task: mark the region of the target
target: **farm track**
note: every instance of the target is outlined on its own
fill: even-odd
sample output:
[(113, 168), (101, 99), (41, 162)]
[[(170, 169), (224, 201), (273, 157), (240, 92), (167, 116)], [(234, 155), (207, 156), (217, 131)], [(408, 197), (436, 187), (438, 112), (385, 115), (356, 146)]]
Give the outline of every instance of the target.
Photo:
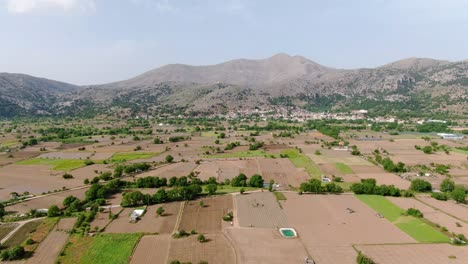
[(39, 218), (29, 219), (24, 221), (14, 222), (18, 224), (11, 232), (0, 241), (0, 244), (4, 244), (7, 241), (22, 227), (27, 223), (43, 219), (46, 217), (41, 217), (43, 218)]

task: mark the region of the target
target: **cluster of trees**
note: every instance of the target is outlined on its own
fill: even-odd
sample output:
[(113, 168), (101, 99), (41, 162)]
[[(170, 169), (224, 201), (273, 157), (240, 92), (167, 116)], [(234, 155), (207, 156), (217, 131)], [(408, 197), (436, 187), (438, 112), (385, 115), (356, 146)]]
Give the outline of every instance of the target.
[(334, 183), (329, 183), (323, 186), (321, 181), (317, 179), (312, 179), (308, 181), (300, 184), (299, 191), (301, 193), (305, 192), (312, 193), (324, 193), (328, 192), (333, 193), (342, 193), (343, 189), (338, 185)]
[(437, 192), (432, 193), (431, 196), (436, 199), (445, 201), (451, 198), (452, 199), (459, 203), (465, 203), (465, 202), (467, 195), (467, 190), (462, 186), (456, 186), (454, 182), (454, 181), (449, 178), (445, 178), (442, 182), (440, 186), (440, 191), (442, 192), (435, 193)]
[(22, 259), (26, 257), (27, 256), (27, 252), (25, 251), (24, 247), (20, 246), (16, 246), (7, 250), (3, 250), (0, 254), (0, 259), (3, 261), (12, 261)]
[(173, 136), (168, 139), (168, 140), (173, 143), (183, 141), (188, 139), (187, 137), (183, 136)]
[(122, 164), (117, 165), (114, 169), (114, 173), (113, 177), (116, 178), (122, 177), (123, 173), (130, 174), (132, 173), (146, 171), (150, 169), (151, 167), (151, 165), (147, 163), (133, 163), (135, 164), (130, 164), (126, 165)]
[(376, 162), (382, 165), (385, 171), (396, 173), (400, 173), (407, 172), (407, 170), (404, 163), (403, 162), (399, 162), (396, 164), (389, 158), (388, 157), (384, 158), (383, 159), (381, 155), (375, 154), (375, 158)]
[(235, 148), (236, 147), (240, 146), (240, 142), (231, 142), (226, 145), (225, 150), (231, 150)]
[(241, 172), (238, 176), (234, 177), (231, 181), (231, 186), (236, 187), (248, 187), (246, 186), (261, 188), (263, 187), (264, 183), (263, 177), (257, 174), (253, 175), (248, 181), (248, 179), (246, 175), (242, 173)]
[(386, 196), (391, 196), (398, 197), (403, 195), (404, 196), (412, 196), (412, 193), (408, 192), (406, 192), (397, 188), (393, 185), (378, 185), (376, 184), (376, 180), (372, 178), (368, 179), (361, 179), (361, 183), (355, 183), (351, 185), (351, 191), (352, 191), (356, 194), (370, 194)]
[(431, 192), (432, 190), (432, 185), (428, 181), (421, 179), (416, 179), (411, 181), (410, 190), (417, 192)]
[(124, 207), (131, 207), (145, 204), (148, 205), (174, 201), (186, 201), (195, 199), (198, 195), (202, 193), (203, 190), (200, 184), (191, 184), (187, 186), (178, 186), (171, 189), (167, 191), (163, 188), (159, 189), (156, 193), (152, 195), (148, 194), (144, 194), (139, 191), (135, 191), (124, 193), (123, 198), (121, 204)]
[(264, 146), (264, 142), (255, 142), (249, 145), (249, 150), (254, 151), (252, 150), (257, 150)]

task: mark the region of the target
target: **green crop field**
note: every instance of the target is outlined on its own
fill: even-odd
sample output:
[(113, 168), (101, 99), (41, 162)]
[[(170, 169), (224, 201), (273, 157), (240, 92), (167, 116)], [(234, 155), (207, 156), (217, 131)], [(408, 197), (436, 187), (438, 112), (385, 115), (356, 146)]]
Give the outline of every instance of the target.
[[(250, 187), (233, 187), (229, 185), (218, 185), (218, 186), (216, 194), (224, 194), (231, 193), (240, 192), (240, 189), (243, 188), (245, 192), (256, 190), (258, 190), (258, 188)], [(208, 193), (204, 187), (203, 190), (202, 194), (206, 194)]]
[(275, 157), (275, 158), (279, 157), (279, 155), (271, 154), (266, 153), (264, 150), (254, 150), (252, 151), (241, 151), (226, 153), (222, 153), (203, 156), (206, 158), (236, 158), (255, 157)]
[(44, 165), (53, 166), (53, 170), (65, 171), (69, 171), (85, 166), (85, 164), (84, 160), (74, 159), (54, 159), (38, 158), (34, 158), (26, 160), (22, 161), (16, 163), (22, 165)]
[(340, 173), (345, 174), (350, 174), (354, 173), (351, 168), (347, 165), (343, 163), (334, 163), (335, 166)]
[(35, 220), (37, 221), (32, 221), (25, 224), (16, 231), (2, 246), (7, 247), (5, 248), (11, 247), (18, 246), (27, 239), (30, 234), (41, 224), (43, 220)]
[(468, 151), (466, 150), (454, 148), (451, 148), (450, 151), (466, 155), (468, 155)]
[(140, 159), (147, 159), (151, 158), (160, 154), (161, 153), (147, 152), (121, 152), (113, 155), (111, 159), (111, 162), (115, 163), (133, 160)]
[(141, 234), (101, 234), (92, 238), (86, 237), (73, 236), (70, 240), (70, 244), (67, 246), (63, 255), (59, 257), (60, 263), (71, 263), (90, 264), (94, 263), (109, 264), (127, 264), (134, 248), (141, 237)]
[(357, 198), (376, 211), (381, 214), (400, 229), (412, 237), (419, 242), (428, 243), (438, 243), (449, 242), (449, 238), (428, 224), (415, 217), (402, 215), (405, 211), (391, 202), (383, 196), (373, 195), (357, 195)]
[(310, 158), (305, 155), (301, 153), (296, 149), (290, 149), (282, 151), (282, 154), (286, 154), (291, 161), (295, 166), (296, 167), (301, 168), (305, 168), (305, 169), (310, 176), (314, 178), (320, 178), (322, 173), (320, 169)]

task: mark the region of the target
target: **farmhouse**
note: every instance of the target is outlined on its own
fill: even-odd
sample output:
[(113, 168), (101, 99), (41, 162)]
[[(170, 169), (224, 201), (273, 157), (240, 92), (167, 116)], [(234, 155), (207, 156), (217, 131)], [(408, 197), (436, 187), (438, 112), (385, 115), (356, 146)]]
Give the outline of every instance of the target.
[(444, 139), (453, 140), (460, 140), (464, 138), (464, 136), (462, 135), (454, 134), (442, 133), (438, 133), (437, 135)]

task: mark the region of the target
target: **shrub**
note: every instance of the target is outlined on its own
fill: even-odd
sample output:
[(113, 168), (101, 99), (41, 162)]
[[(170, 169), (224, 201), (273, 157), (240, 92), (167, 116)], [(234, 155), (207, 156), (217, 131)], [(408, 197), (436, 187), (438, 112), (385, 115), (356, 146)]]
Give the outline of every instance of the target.
[(18, 260), (24, 258), (26, 254), (26, 252), (22, 246), (18, 246), (11, 248), (12, 249), (2, 251), (0, 255), (1, 260), (5, 261), (9, 261)]
[(418, 192), (428, 192), (432, 191), (432, 186), (428, 181), (421, 179), (416, 179), (411, 182), (410, 189), (411, 190)]
[(233, 220), (233, 214), (234, 213), (230, 212), (224, 216), (223, 217), (223, 221), (229, 222)]
[(171, 163), (174, 159), (174, 157), (170, 155), (167, 155), (165, 158), (166, 162)]
[(357, 264), (376, 264), (372, 259), (365, 255), (360, 252), (359, 252), (356, 260), (357, 262)]
[(455, 189), (455, 185), (454, 181), (449, 178), (445, 178), (440, 185), (440, 190), (443, 192), (450, 192), (454, 190)]
[(405, 213), (405, 215), (410, 215), (418, 218), (422, 218), (423, 216), (423, 214), (417, 209), (413, 208), (409, 208)]
[(431, 197), (435, 198), (435, 199), (443, 201), (447, 201), (448, 199), (448, 198), (447, 194), (443, 193), (435, 193), (435, 192), (431, 194)]
[(197, 240), (201, 243), (203, 243), (207, 241), (206, 237), (202, 234), (199, 234), (197, 238)]
[(464, 203), (466, 198), (466, 193), (463, 187), (456, 187), (451, 193), (451, 197), (458, 203)]
[(56, 217), (60, 215), (60, 210), (57, 205), (53, 205), (49, 207), (47, 214), (48, 217)]
[(74, 176), (68, 173), (66, 173), (62, 175), (63, 179), (73, 179), (74, 177)]

